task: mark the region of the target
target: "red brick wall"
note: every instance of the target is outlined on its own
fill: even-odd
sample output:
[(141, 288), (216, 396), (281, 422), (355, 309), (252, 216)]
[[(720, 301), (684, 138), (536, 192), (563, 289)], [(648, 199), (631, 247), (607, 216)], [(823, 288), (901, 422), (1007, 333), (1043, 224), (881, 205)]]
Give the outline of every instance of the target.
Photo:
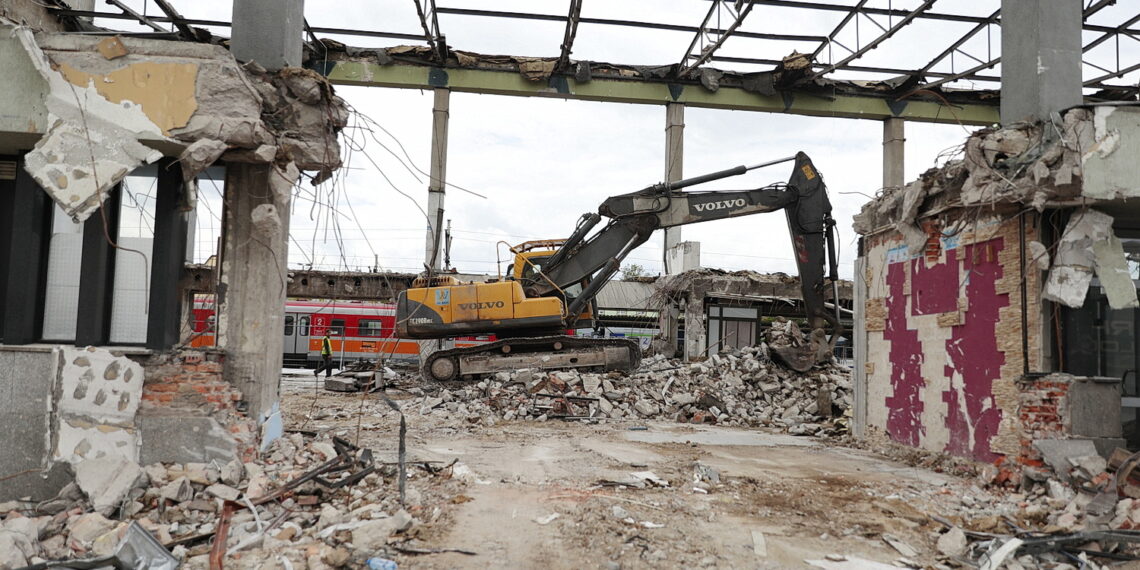
[(1032, 444), (1033, 440), (1042, 439), (1066, 439), (1070, 431), (1069, 420), (1067, 416), (1068, 404), (1067, 400), (1070, 383), (1066, 375), (1052, 375), (1039, 378), (1024, 380), (1021, 384), (1017, 417), (1021, 427), (1020, 455), (1017, 462), (1024, 466), (1043, 467), (1042, 458)]
[(252, 459), (256, 456), (258, 428), (255, 421), (239, 411), (238, 405), (243, 395), (223, 378), (224, 353), (218, 350), (204, 349), (184, 349), (178, 352), (157, 355), (144, 365), (146, 376), (142, 396), (142, 409), (148, 413), (164, 413), (211, 417), (227, 430), (235, 440), (238, 452), (243, 461)]

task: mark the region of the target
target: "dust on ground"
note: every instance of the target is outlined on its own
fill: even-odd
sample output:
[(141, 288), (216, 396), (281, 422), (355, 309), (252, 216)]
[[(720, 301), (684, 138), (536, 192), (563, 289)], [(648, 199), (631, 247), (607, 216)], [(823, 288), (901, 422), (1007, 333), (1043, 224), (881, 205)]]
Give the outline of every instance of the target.
[[(893, 564), (904, 555), (884, 541), (884, 535), (913, 547), (912, 563), (930, 567), (939, 561), (935, 542), (944, 527), (931, 521), (929, 514), (954, 514), (966, 496), (973, 504), (998, 501), (972, 479), (954, 477), (820, 439), (790, 436), (773, 430), (610, 419), (595, 423), (548, 421), (473, 422), (452, 416), (444, 409), (417, 409), (415, 393), (389, 388), (386, 396), (396, 403), (405, 402), (409, 464), (408, 511), (418, 520), (410, 538), (417, 547), (470, 550), (478, 554), (394, 555), (401, 567), (426, 568), (646, 568), (655, 567), (790, 568), (811, 567), (804, 561), (836, 554)], [(395, 461), (399, 418), (379, 394), (337, 393), (322, 391), (310, 375), (283, 381), (282, 407), (286, 428), (340, 436), (375, 451), (380, 461)], [(666, 488), (643, 482), (644, 488), (619, 485), (646, 471), (669, 484)], [(456, 475), (446, 480), (417, 465), (451, 466)]]

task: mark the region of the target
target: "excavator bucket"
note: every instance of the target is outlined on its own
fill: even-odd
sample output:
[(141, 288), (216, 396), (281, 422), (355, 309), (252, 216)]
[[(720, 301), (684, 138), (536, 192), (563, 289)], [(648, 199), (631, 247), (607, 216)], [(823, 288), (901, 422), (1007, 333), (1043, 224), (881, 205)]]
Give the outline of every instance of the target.
[(817, 352), (811, 345), (789, 346), (774, 346), (770, 347), (773, 353), (786, 365), (793, 370), (803, 373), (809, 370), (815, 365), (817, 360), (816, 356)]
[(815, 364), (825, 364), (831, 362), (834, 345), (829, 342), (826, 332), (822, 329), (814, 329), (809, 338), (805, 339), (800, 332), (798, 326), (790, 321), (782, 326), (778, 324), (772, 326), (767, 333), (767, 339), (770, 350), (786, 365), (793, 370), (801, 373), (810, 370)]

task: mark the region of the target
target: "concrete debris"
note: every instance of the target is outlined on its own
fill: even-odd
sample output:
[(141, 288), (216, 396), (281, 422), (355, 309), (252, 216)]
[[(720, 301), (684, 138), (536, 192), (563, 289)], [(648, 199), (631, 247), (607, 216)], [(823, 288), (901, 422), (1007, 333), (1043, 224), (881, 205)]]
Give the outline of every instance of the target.
[(884, 193), (864, 206), (855, 219), (854, 228), (860, 235), (871, 235), (889, 228), (905, 234), (914, 254), (921, 248), (919, 241), (925, 237), (917, 222), (929, 213), (958, 207), (993, 206), (1000, 204), (1030, 205), (1040, 211), (1048, 205), (1071, 200), (1082, 195), (1082, 167), (1087, 149), (1092, 148), (1096, 140), (1093, 110), (1076, 108), (1066, 112), (1060, 125), (1051, 122), (1019, 123), (978, 130), (972, 134), (963, 147), (961, 159), (951, 160), (939, 168), (928, 170), (917, 180), (900, 189), (885, 189)]
[[(1101, 242), (1106, 242), (1115, 237), (1112, 231), (1113, 217), (1095, 210), (1088, 209), (1074, 214), (1058, 242), (1054, 263), (1043, 292), (1044, 298), (1075, 308), (1081, 307), (1084, 303), (1087, 291), (1098, 263), (1098, 256), (1094, 251), (1094, 246)], [(1116, 252), (1105, 250), (1103, 260), (1106, 265), (1106, 273), (1110, 281), (1117, 277), (1114, 264), (1108, 259)], [(1128, 276), (1122, 246), (1118, 255), (1125, 268), (1125, 277), (1130, 287), (1132, 283)], [(1135, 302), (1135, 291), (1133, 287), (1132, 298)]]
[(937, 543), (937, 548), (940, 553), (948, 557), (956, 557), (964, 554), (967, 546), (967, 538), (964, 532), (961, 528), (955, 526), (939, 537)]
[[(852, 405), (850, 369), (834, 364), (798, 373), (770, 360), (766, 344), (716, 355), (703, 362), (685, 363), (659, 355), (643, 359), (640, 368), (631, 376), (572, 371), (549, 372), (526, 369), (494, 376), (464, 387), (427, 386), (431, 392), (404, 405), (425, 415), (442, 413), (485, 425), (517, 419), (663, 419), (688, 423), (711, 423), (735, 426), (772, 426), (799, 435), (827, 436), (844, 432), (844, 428), (834, 422)], [(830, 402), (826, 409), (819, 408), (820, 400)]]
[[(138, 555), (149, 535), (172, 550), (178, 562), (188, 568), (207, 568), (207, 556), (225, 504), (256, 502), (255, 511), (237, 510), (231, 518), (227, 535), (227, 548), (249, 560), (267, 560), (281, 554), (296, 568), (360, 567), (368, 557), (388, 551), (389, 536), (412, 530), (419, 522), (399, 503), (394, 488), (396, 472), (395, 466), (344, 480), (345, 471), (323, 474), (329, 481), (295, 482), (300, 474), (328, 462), (332, 443), (291, 433), (273, 443), (259, 463), (133, 465), (114, 457), (82, 460), (74, 465), (78, 484), (65, 488), (55, 500), (39, 503), (14, 503), (0, 515), (0, 568), (17, 568), (44, 561), (74, 560), (94, 557)], [(282, 490), (288, 484), (291, 492), (269, 501), (255, 499)], [(409, 510), (418, 495), (409, 490)], [(112, 506), (104, 504), (111, 495), (118, 497)], [(140, 527), (132, 530), (131, 520)]]
[(80, 78), (73, 68), (70, 80), (39, 46), (29, 28), (20, 27), (14, 30), (34, 66), (47, 84), (46, 105), (48, 112), (48, 129), (25, 158), (25, 168), (37, 182), (69, 216), (78, 222), (84, 221), (101, 206), (107, 191), (139, 166), (151, 163), (162, 157), (161, 153), (142, 144), (138, 139), (143, 136), (162, 137), (162, 130), (143, 111), (142, 106), (128, 101), (118, 104), (101, 95), (93, 78)]

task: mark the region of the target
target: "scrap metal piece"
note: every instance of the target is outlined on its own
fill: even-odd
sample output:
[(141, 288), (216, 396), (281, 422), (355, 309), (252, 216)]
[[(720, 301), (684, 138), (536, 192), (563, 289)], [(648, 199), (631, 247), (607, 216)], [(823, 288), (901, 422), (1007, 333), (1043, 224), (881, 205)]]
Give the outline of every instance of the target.
[(179, 561), (152, 535), (135, 520), (127, 528), (125, 533), (112, 555), (86, 559), (49, 561), (28, 566), (22, 570), (44, 570), (50, 568), (95, 569), (106, 568), (145, 570), (176, 570), (179, 566)]

